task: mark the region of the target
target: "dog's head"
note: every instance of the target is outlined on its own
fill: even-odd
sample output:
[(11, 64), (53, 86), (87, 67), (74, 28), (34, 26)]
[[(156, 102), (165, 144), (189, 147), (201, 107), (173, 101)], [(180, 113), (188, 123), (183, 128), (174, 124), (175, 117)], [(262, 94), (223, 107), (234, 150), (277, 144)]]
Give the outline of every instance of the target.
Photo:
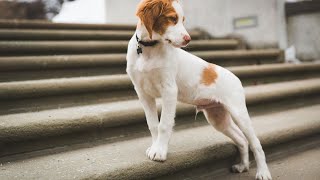
[(146, 28), (149, 34), (150, 39), (152, 39), (154, 35), (160, 35), (161, 39), (166, 42), (171, 44), (176, 47), (183, 47), (187, 46), (191, 39), (190, 35), (189, 35), (184, 26), (184, 22), (185, 18), (182, 8), (177, 0), (142, 0), (139, 6), (138, 5), (137, 15)]

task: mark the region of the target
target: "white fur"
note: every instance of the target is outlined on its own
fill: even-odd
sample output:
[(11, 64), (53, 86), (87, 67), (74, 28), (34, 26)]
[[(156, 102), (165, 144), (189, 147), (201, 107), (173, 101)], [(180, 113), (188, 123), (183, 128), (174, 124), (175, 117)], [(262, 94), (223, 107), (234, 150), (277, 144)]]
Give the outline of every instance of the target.
[[(198, 109), (203, 110), (209, 123), (217, 129), (229, 137), (235, 142), (239, 149), (241, 157), (241, 163), (237, 165), (233, 166), (233, 170), (239, 172), (249, 170), (248, 141), (256, 159), (258, 170), (256, 178), (270, 180), (271, 176), (265, 160), (265, 156), (260, 143), (252, 127), (250, 118), (246, 107), (244, 90), (240, 81), (236, 76), (226, 69), (216, 65), (215, 70), (218, 76), (214, 83), (208, 86), (201, 83), (203, 70), (210, 65), (205, 61), (181, 49), (173, 46), (183, 46), (183, 36), (187, 34), (182, 22), (183, 12), (179, 4), (175, 1), (173, 5), (180, 19), (177, 25), (168, 28), (167, 32), (162, 37), (153, 31), (153, 38), (162, 42), (154, 47), (142, 47), (143, 53), (138, 55), (136, 51), (137, 47), (137, 42), (134, 35), (130, 41), (128, 46), (127, 61), (127, 72), (133, 83), (146, 115), (147, 123), (151, 133), (153, 142), (151, 147), (146, 152), (148, 157), (152, 160), (161, 161), (165, 161), (167, 157), (168, 145), (173, 128), (177, 101), (179, 101), (197, 106)], [(143, 25), (135, 31), (139, 37), (143, 40), (148, 38), (148, 33)], [(160, 120), (159, 122), (155, 99), (162, 98), (162, 111)], [(170, 44), (165, 40), (169, 38), (173, 44)]]
[(181, 6), (180, 6), (178, 2), (174, 1), (173, 3), (173, 7), (174, 7), (178, 15), (179, 15), (178, 22), (175, 26), (169, 26), (166, 32), (162, 37), (163, 40), (169, 39), (175, 47), (178, 47), (185, 46), (183, 37), (186, 36), (190, 36), (187, 31), (183, 24), (183, 21), (184, 13)]

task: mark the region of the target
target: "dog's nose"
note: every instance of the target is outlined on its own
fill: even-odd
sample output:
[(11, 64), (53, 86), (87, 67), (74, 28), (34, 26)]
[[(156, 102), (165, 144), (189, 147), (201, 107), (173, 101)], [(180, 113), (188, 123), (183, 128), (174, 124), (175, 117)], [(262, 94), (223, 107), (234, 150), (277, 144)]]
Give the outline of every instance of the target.
[(185, 40), (186, 44), (187, 44), (191, 41), (191, 37), (188, 35), (186, 35), (182, 38)]

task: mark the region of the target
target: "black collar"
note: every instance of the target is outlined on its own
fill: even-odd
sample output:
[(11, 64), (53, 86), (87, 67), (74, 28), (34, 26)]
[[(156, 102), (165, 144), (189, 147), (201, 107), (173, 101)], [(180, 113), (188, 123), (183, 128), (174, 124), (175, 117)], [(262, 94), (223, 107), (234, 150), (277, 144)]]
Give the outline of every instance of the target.
[(136, 33), (136, 39), (138, 44), (137, 47), (137, 53), (138, 55), (143, 53), (141, 52), (143, 52), (141, 47), (140, 44), (146, 47), (150, 47), (154, 46), (160, 42), (156, 40), (152, 41), (145, 41), (139, 40), (138, 36), (137, 35)]
[(136, 35), (136, 39), (138, 43), (143, 45), (144, 46), (150, 46), (148, 47), (153, 46), (154, 46), (160, 42), (156, 40), (152, 41), (143, 41), (139, 39), (137, 33)]

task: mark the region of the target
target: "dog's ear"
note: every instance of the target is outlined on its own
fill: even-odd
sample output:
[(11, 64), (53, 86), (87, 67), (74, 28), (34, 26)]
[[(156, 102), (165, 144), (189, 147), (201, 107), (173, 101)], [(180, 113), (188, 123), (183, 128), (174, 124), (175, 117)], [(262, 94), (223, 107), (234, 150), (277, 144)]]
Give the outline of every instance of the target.
[(153, 28), (158, 18), (159, 17), (160, 17), (163, 11), (164, 7), (164, 3), (160, 0), (143, 0), (138, 7), (137, 13), (136, 14), (140, 19), (146, 28), (149, 34), (150, 39), (152, 39), (152, 34)]

